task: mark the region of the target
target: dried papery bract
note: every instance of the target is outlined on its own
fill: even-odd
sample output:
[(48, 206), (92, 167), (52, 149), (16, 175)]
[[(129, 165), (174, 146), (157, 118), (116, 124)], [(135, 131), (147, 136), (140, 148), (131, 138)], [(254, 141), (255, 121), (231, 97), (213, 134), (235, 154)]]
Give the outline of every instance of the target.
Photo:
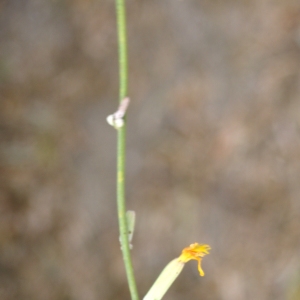
[(129, 97), (125, 97), (121, 102), (116, 112), (108, 116), (106, 119), (109, 125), (113, 126), (116, 129), (118, 129), (124, 126), (124, 118), (130, 101)]
[[(127, 226), (128, 234), (129, 248), (132, 249), (133, 247), (132, 242), (135, 226), (135, 222), (136, 216), (135, 211), (129, 210), (126, 212)], [(122, 242), (121, 237), (120, 235), (119, 239), (121, 246), (121, 250), (122, 248)]]

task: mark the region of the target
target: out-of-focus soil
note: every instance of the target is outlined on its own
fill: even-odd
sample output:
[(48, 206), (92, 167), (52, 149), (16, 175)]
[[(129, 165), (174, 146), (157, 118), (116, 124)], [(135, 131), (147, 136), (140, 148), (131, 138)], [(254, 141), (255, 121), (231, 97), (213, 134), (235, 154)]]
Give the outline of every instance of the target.
[[(132, 253), (139, 292), (142, 297), (165, 265), (180, 254), (181, 249), (194, 242), (211, 244), (212, 252), (202, 261), (206, 276), (200, 279), (195, 261), (189, 263), (163, 299), (244, 300), (300, 300), (300, 4), (297, 0), (275, 1), (263, 0), (239, 1), (172, 0), (127, 0), (130, 94), (131, 102), (128, 114), (127, 169), (127, 206), (138, 214)], [(76, 0), (72, 1), (2, 0), (0, 5), (0, 300), (63, 300), (130, 299), (120, 251), (115, 199), (116, 131), (106, 124), (105, 117), (116, 110), (118, 99), (118, 68), (114, 1)]]

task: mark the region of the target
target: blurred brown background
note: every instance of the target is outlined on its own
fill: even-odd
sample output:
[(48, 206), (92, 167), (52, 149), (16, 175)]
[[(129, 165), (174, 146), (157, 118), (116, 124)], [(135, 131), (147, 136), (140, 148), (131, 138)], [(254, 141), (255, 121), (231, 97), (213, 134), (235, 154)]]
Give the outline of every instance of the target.
[[(127, 0), (127, 7), (130, 66), (130, 96), (132, 100), (128, 117), (128, 151), (127, 206), (138, 214), (132, 253), (140, 295), (144, 295), (164, 266), (192, 242), (207, 243), (212, 247), (211, 254), (203, 259), (204, 278), (199, 277), (195, 261), (189, 262), (164, 299), (243, 300), (300, 300), (300, 4), (298, 0), (273, 1), (269, 0), (218, 1), (200, 0)], [(116, 131), (106, 124), (105, 117), (117, 109), (118, 87), (118, 70), (114, 0), (94, 0), (2, 0), (0, 6), (0, 143), (0, 300), (59, 300), (130, 299), (119, 246), (115, 199), (115, 163)]]

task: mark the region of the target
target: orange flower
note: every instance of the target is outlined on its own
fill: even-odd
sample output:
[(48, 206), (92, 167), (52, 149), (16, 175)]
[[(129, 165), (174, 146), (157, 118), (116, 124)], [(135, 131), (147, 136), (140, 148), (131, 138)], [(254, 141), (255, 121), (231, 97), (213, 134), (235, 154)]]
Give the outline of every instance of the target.
[(192, 244), (188, 247), (183, 249), (183, 250), (178, 260), (184, 263), (188, 262), (190, 260), (197, 260), (198, 262), (198, 269), (200, 276), (204, 276), (204, 272), (201, 267), (201, 261), (203, 257), (207, 254), (209, 254), (209, 250), (211, 249), (209, 245), (203, 244), (193, 243), (195, 244)]

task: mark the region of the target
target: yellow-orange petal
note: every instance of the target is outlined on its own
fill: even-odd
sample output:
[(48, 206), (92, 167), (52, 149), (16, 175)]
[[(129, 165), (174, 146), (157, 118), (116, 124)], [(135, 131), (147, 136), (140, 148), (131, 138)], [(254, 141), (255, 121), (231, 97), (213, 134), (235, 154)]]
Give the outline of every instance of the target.
[(198, 269), (200, 276), (204, 276), (205, 274), (201, 266), (201, 259), (199, 259), (198, 262)]
[(183, 249), (183, 250), (179, 258), (182, 262), (186, 262), (192, 259), (196, 259), (197, 261), (200, 257), (204, 257), (207, 254), (209, 254), (209, 250), (211, 249), (209, 245), (203, 244), (193, 243), (195, 244), (192, 244), (188, 247)]

